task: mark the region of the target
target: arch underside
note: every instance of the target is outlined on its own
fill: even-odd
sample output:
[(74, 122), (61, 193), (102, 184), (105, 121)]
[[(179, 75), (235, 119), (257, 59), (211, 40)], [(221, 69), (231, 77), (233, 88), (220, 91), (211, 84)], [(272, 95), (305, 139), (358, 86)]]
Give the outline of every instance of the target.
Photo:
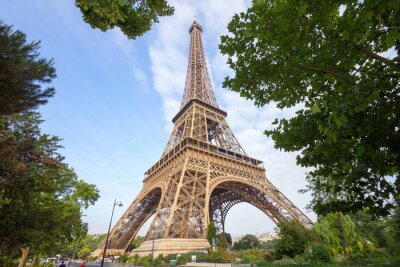
[(218, 185), (213, 191), (210, 198), (210, 217), (215, 224), (218, 232), (225, 232), (225, 221), (228, 211), (235, 205), (242, 202), (246, 202), (256, 207), (262, 211), (276, 224), (291, 217), (289, 213), (270, 196), (266, 192), (243, 183), (231, 181), (233, 182), (224, 182)]
[(131, 242), (145, 222), (156, 212), (159, 203), (161, 198), (162, 192), (160, 188), (155, 188), (143, 196), (139, 195), (138, 199), (134, 201), (127, 211), (117, 224), (110, 237), (108, 248), (113, 249), (126, 250)]

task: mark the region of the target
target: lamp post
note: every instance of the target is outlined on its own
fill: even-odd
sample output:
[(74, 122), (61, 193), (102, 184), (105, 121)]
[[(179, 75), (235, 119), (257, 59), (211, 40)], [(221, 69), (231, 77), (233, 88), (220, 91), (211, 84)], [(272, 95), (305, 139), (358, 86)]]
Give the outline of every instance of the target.
[(118, 205), (120, 208), (123, 205), (121, 201), (119, 201), (117, 202), (115, 198), (113, 205), (113, 207), (110, 221), (108, 231), (104, 248), (103, 255), (100, 266), (103, 267), (108, 244), (109, 234), (111, 227), (113, 215), (115, 206)]

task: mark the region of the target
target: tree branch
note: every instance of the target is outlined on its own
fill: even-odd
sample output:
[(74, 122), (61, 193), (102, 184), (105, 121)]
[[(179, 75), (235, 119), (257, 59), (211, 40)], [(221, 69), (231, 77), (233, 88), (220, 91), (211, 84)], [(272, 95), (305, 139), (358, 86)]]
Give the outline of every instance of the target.
[(397, 68), (399, 68), (399, 65), (394, 62), (393, 61), (379, 55), (367, 49), (367, 47), (363, 46), (362, 47), (358, 47), (358, 49), (364, 53), (369, 57), (375, 59), (384, 63), (387, 65)]
[(330, 74), (336, 77), (340, 78), (353, 85), (357, 84), (356, 83), (350, 76), (337, 72), (334, 70), (330, 69), (320, 68), (302, 65), (303, 64), (291, 64), (302, 69), (313, 71), (319, 73), (326, 74)]

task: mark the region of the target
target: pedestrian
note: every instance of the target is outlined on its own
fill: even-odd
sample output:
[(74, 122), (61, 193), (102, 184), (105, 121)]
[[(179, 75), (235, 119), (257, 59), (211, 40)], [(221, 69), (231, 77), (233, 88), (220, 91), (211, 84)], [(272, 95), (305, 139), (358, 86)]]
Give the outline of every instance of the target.
[(87, 267), (85, 263), (85, 261), (79, 266), (82, 267)]
[(65, 263), (64, 262), (63, 260), (62, 263), (58, 266), (61, 267), (66, 267)]

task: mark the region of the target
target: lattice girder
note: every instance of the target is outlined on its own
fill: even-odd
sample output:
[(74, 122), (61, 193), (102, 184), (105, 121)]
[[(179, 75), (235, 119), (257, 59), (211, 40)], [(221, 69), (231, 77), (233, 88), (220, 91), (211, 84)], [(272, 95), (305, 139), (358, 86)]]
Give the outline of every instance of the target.
[(186, 104), (192, 99), (197, 99), (201, 100), (206, 103), (218, 108), (218, 104), (214, 93), (210, 78), (208, 72), (206, 60), (203, 47), (201, 35), (202, 29), (200, 25), (194, 22), (190, 29), (190, 46), (188, 63), (187, 74), (183, 98), (181, 104), (181, 108)]
[[(187, 76), (181, 108), (177, 115), (173, 118), (174, 128), (160, 159), (146, 171), (142, 191), (114, 227), (110, 234), (109, 250), (124, 252), (146, 220), (154, 215), (143, 245), (134, 251), (148, 254), (151, 240), (158, 240), (157, 244), (181, 244), (180, 239), (196, 241), (191, 243), (196, 249), (206, 249), (208, 245), (206, 238), (208, 224), (214, 219), (219, 232), (224, 232), (226, 215), (233, 206), (241, 202), (246, 202), (260, 209), (275, 223), (290, 219), (294, 219), (308, 227), (313, 223), (301, 211), (266, 178), (265, 171), (261, 161), (247, 156), (225, 120), (227, 114), (219, 108), (209, 77), (201, 39), (201, 26), (194, 22), (190, 30), (191, 41)], [(176, 245), (174, 252), (170, 253), (181, 253), (182, 247)]]
[(149, 191), (148, 190), (141, 192), (135, 200), (130, 206), (114, 228), (110, 235), (108, 247), (114, 249), (120, 249), (124, 250), (129, 245), (131, 241), (145, 222), (156, 212), (161, 196), (162, 192), (161, 188), (157, 187)]
[[(299, 210), (265, 178), (265, 170), (259, 166), (233, 159), (227, 156), (189, 146), (185, 147), (166, 163), (158, 168), (146, 179), (144, 186), (165, 188), (159, 202), (157, 210), (145, 240), (165, 238), (205, 238), (207, 227), (218, 208), (214, 202), (215, 192), (221, 192), (220, 198), (224, 200), (218, 203), (223, 206), (221, 214), (221, 226), (223, 231), (226, 214), (233, 205), (242, 202), (246, 202), (258, 208), (270, 217), (274, 223), (287, 219), (294, 219), (307, 226), (311, 225), (311, 221)], [(226, 197), (226, 192), (233, 192), (230, 197)], [(124, 240), (132, 240), (133, 235)], [(119, 228), (118, 223), (114, 228)]]
[(181, 115), (175, 122), (175, 126), (162, 155), (165, 155), (185, 138), (188, 137), (214, 145), (246, 156), (245, 152), (242, 148), (225, 120), (225, 116), (216, 110), (203, 105), (198, 101), (194, 102), (191, 102), (187, 105), (190, 105), (184, 114)]

